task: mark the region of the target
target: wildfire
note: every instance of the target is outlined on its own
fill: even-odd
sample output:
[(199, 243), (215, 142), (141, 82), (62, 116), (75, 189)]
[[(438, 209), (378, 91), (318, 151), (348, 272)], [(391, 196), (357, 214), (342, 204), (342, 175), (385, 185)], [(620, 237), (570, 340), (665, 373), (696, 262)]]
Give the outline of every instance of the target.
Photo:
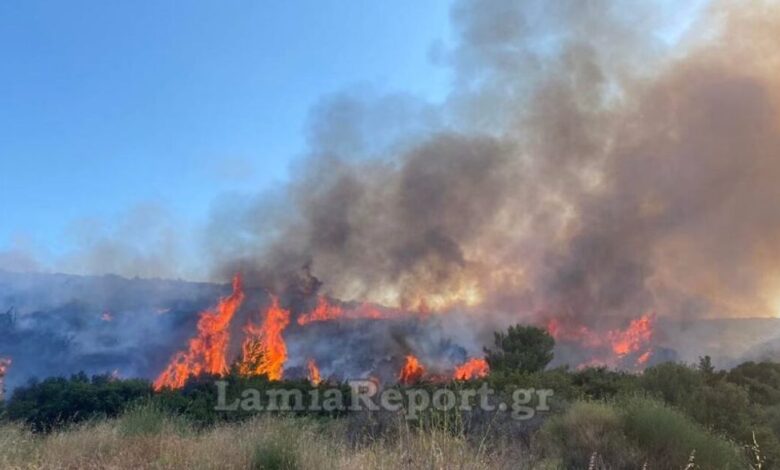
[(569, 326), (556, 319), (550, 320), (547, 325), (548, 332), (557, 340), (577, 343), (586, 348), (597, 350), (596, 354), (601, 353), (606, 350), (611, 357), (603, 358), (595, 358), (584, 365), (592, 365), (600, 364), (613, 365), (618, 361), (637, 355), (633, 366), (638, 367), (646, 365), (653, 353), (652, 341), (654, 334), (655, 315), (649, 313), (631, 321), (625, 329), (615, 329), (602, 333), (596, 332), (585, 326)]
[(489, 372), (489, 365), (485, 359), (477, 358), (472, 358), (463, 364), (456, 367), (453, 377), (456, 380), (471, 380), (485, 377)]
[(639, 318), (631, 321), (627, 329), (622, 331), (618, 330), (609, 331), (608, 336), (613, 352), (620, 357), (635, 353), (648, 347), (648, 344), (652, 341), (653, 333), (653, 325), (655, 318), (651, 315), (646, 314)]
[(206, 373), (218, 375), (227, 374), (228, 366), (226, 357), (229, 340), (229, 327), (232, 319), (244, 299), (241, 277), (237, 274), (233, 280), (233, 291), (230, 296), (220, 299), (216, 309), (202, 312), (197, 325), (197, 336), (190, 340), (186, 351), (181, 351), (175, 354), (167, 367), (154, 382), (154, 389), (159, 391), (164, 388), (182, 388), (189, 377)]
[(8, 369), (12, 363), (12, 360), (9, 358), (0, 358), (0, 378), (3, 378), (7, 373)]
[(344, 311), (340, 306), (336, 305), (330, 304), (325, 296), (320, 296), (316, 307), (309, 313), (300, 315), (297, 320), (298, 325), (305, 325), (312, 322), (325, 321), (334, 320), (340, 318), (344, 315)]
[(299, 316), (297, 320), (298, 324), (303, 326), (313, 322), (318, 322), (331, 321), (343, 319), (378, 319), (385, 318), (387, 315), (374, 305), (366, 303), (354, 309), (346, 309), (340, 306), (330, 303), (325, 296), (319, 296), (317, 306), (310, 312)]
[(313, 359), (309, 359), (307, 363), (308, 373), (308, 378), (311, 383), (316, 386), (321, 383), (321, 379), (320, 372), (317, 366), (315, 361)]
[(4, 383), (4, 379), (10, 366), (11, 366), (12, 362), (11, 358), (6, 358), (0, 357), (0, 402), (4, 399), (5, 390)]
[(290, 312), (280, 307), (278, 298), (273, 295), (271, 304), (266, 311), (262, 325), (247, 324), (245, 328), (246, 338), (242, 347), (242, 357), (239, 367), (239, 373), (246, 376), (257, 375), (265, 375), (271, 380), (279, 380), (283, 379), (284, 364), (287, 358), (287, 348), (282, 334), (290, 321)]
[(408, 354), (405, 359), (405, 363), (399, 374), (399, 382), (405, 385), (410, 385), (419, 381), (425, 373), (425, 369), (414, 355)]

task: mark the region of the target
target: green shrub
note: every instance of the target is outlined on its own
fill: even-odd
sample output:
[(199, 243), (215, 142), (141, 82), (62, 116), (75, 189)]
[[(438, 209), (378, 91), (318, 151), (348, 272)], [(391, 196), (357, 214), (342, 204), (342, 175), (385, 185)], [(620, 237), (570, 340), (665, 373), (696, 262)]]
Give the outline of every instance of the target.
[(191, 428), (189, 421), (185, 417), (178, 415), (173, 415), (162, 410), (160, 406), (154, 402), (146, 402), (135, 406), (131, 408), (121, 416), (117, 423), (117, 428), (120, 434), (127, 436), (141, 436), (166, 434), (175, 433), (181, 435), (187, 434)]
[(734, 443), (711, 433), (680, 412), (656, 400), (640, 397), (627, 397), (613, 403), (585, 401), (575, 402), (565, 413), (550, 418), (537, 438), (546, 456), (561, 461), (566, 468), (588, 468), (591, 462), (600, 468), (621, 469), (635, 469), (647, 464), (648, 468), (683, 468), (694, 450), (698, 468), (723, 470), (747, 468), (742, 449)]
[(622, 417), (615, 407), (604, 403), (579, 401), (573, 404), (564, 414), (555, 416), (548, 420), (537, 438), (546, 451), (554, 456), (558, 456), (567, 468), (587, 468), (595, 453), (601, 465), (614, 469), (622, 469), (637, 468), (641, 466), (639, 450), (624, 437), (622, 426)]
[(741, 449), (733, 443), (721, 437), (712, 434), (679, 411), (652, 399), (636, 397), (622, 401), (620, 405), (623, 415), (623, 425), (625, 433), (630, 440), (640, 446), (645, 461), (649, 463), (650, 468), (674, 468), (683, 467), (691, 454), (695, 449), (696, 463), (701, 469), (742, 469), (747, 467)]
[(296, 451), (291, 441), (281, 442), (281, 440), (274, 440), (274, 441), (259, 443), (256, 447), (253, 454), (251, 468), (258, 470), (293, 470), (298, 468), (298, 460)]
[(510, 326), (506, 332), (494, 332), (495, 349), (485, 348), (485, 357), (492, 371), (517, 371), (530, 373), (543, 371), (552, 360), (555, 342), (551, 335), (545, 330), (538, 327), (519, 325)]
[(56, 428), (103, 417), (117, 417), (129, 406), (149, 397), (153, 393), (149, 381), (133, 379), (129, 380), (116, 379), (107, 375), (98, 375), (90, 378), (81, 372), (67, 379), (59, 377), (46, 379), (41, 382), (31, 382), (27, 385), (16, 389), (7, 404), (7, 415), (9, 419), (24, 422), (36, 432), (47, 432)]

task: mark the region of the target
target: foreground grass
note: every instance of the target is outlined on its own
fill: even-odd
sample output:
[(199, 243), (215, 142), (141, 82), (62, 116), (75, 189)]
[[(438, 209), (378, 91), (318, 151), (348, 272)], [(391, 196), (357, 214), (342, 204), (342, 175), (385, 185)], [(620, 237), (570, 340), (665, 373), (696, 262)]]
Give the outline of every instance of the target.
[(219, 426), (199, 432), (182, 420), (146, 408), (131, 412), (120, 419), (90, 423), (44, 436), (35, 435), (11, 424), (0, 428), (0, 468), (7, 469), (302, 469), (340, 468), (347, 469), (451, 468), (474, 469), (511, 468), (530, 468), (530, 462), (521, 455), (492, 451), (488, 453), (461, 437), (438, 431), (417, 432), (406, 428), (391, 440), (378, 440), (358, 445), (349, 443), (344, 422), (333, 420), (322, 423), (306, 419), (262, 416), (244, 423)]
[(134, 408), (118, 419), (93, 421), (47, 434), (34, 434), (16, 425), (0, 425), (0, 469), (434, 469), (668, 469), (745, 469), (750, 468), (739, 446), (703, 428), (678, 411), (651, 399), (635, 397), (613, 403), (582, 401), (573, 403), (565, 412), (550, 417), (529, 443), (512, 436), (495, 421), (482, 436), (464, 432), (464, 423), (444, 415), (432, 420), (421, 429), (413, 427), (400, 417), (386, 416), (378, 421), (370, 416), (353, 415), (345, 419), (321, 419), (261, 415), (243, 422), (196, 429), (187, 419), (165, 413), (151, 403)]

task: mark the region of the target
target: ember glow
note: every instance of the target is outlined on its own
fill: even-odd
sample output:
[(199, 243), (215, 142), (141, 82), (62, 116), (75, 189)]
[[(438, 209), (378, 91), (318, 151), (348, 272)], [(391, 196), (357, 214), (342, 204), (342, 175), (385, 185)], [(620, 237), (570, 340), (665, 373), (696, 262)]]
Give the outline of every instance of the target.
[(265, 312), (263, 322), (259, 325), (248, 323), (244, 329), (246, 336), (242, 348), (242, 356), (239, 371), (243, 376), (265, 375), (271, 380), (282, 380), (284, 371), (284, 365), (287, 359), (287, 347), (282, 334), (290, 322), (290, 312), (280, 307), (278, 296), (273, 296), (271, 304)]
[(166, 369), (158, 377), (153, 384), (156, 391), (165, 388), (182, 388), (189, 377), (205, 374), (225, 375), (228, 370), (227, 353), (230, 337), (229, 328), (233, 317), (244, 300), (241, 276), (235, 275), (233, 282), (233, 291), (231, 295), (220, 300), (216, 308), (202, 313), (197, 325), (197, 337), (190, 339), (187, 351), (181, 351), (174, 355)]
[(12, 363), (11, 358), (6, 358), (0, 357), (0, 400), (4, 399), (5, 387), (4, 380), (7, 373)]
[(12, 363), (12, 359), (10, 358), (0, 358), (0, 380), (4, 378), (6, 374)]
[(453, 375), (454, 380), (471, 380), (484, 377), (488, 375), (490, 369), (486, 360), (481, 358), (472, 358), (463, 364), (457, 367)]
[(426, 369), (415, 356), (410, 354), (406, 356), (404, 365), (399, 374), (398, 379), (399, 382), (405, 385), (411, 385), (418, 382), (422, 378), (425, 373)]
[(307, 360), (308, 378), (311, 383), (316, 386), (321, 383), (321, 379), (320, 372), (317, 366), (315, 361), (312, 359)]

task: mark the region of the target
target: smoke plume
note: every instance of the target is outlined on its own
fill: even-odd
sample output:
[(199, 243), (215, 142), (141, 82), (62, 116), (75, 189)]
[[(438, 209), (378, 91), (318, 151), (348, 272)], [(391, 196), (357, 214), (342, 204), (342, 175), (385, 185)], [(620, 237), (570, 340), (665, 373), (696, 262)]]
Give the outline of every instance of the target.
[[(575, 332), (607, 349), (605, 337), (645, 359), (650, 352), (635, 347), (639, 338), (657, 343), (654, 359), (694, 358), (699, 354), (748, 355), (776, 351), (771, 337), (737, 336), (734, 321), (706, 323), (711, 332), (698, 336), (692, 325), (702, 319), (780, 316), (780, 72), (780, 5), (775, 1), (733, 2), (645, 2), (629, 5), (607, 1), (457, 0), (451, 13), (455, 42), (432, 52), (452, 73), (452, 90), (443, 102), (429, 103), (401, 93), (380, 97), (349, 90), (325, 99), (312, 111), (307, 154), (294, 164), (291, 183), (251, 197), (227, 196), (216, 202), (205, 235), (212, 279), (225, 281), (242, 272), (248, 300), (238, 313), (236, 329), (265, 309), (272, 293), (293, 316), (284, 333), (289, 359), (284, 370), (304, 378), (308, 360), (314, 360), (324, 374), (395, 376), (404, 357), (413, 354), (431, 371), (479, 355), (494, 331), (511, 323), (555, 324), (565, 339)], [(124, 365), (128, 372), (152, 377), (195, 329), (194, 312), (216, 302), (217, 286), (208, 286), (185, 307), (177, 307), (172, 295), (123, 310), (143, 312), (113, 320), (129, 327), (102, 344), (84, 325), (49, 324), (53, 319), (31, 316), (15, 327), (14, 368), (53, 369), (32, 364), (18, 330), (58, 333), (57, 342), (79, 349), (72, 362), (79, 365), (93, 348), (102, 367), (122, 361), (106, 358), (108, 353), (146, 357)], [(125, 244), (99, 240), (72, 262), (82, 270), (107, 264), (148, 276), (161, 255), (175, 252), (175, 229), (140, 234), (161, 241), (162, 250), (129, 250), (143, 255), (141, 264), (123, 255)], [(350, 324), (321, 322), (305, 327), (295, 319), (315, 308), (319, 298), (334, 299), (353, 312), (367, 304), (398, 314), (391, 321), (375, 322), (364, 315)], [(560, 341), (557, 359), (579, 364), (585, 358)], [(104, 328), (99, 306), (82, 309), (92, 322)], [(180, 312), (172, 316), (147, 316), (149, 309), (161, 306)], [(135, 340), (147, 344), (142, 353), (130, 352)], [(749, 340), (773, 346), (751, 350)], [(772, 329), (763, 323), (756, 333), (770, 334)]]
[(261, 194), (253, 203), (216, 207), (213, 225), (231, 229), (212, 231), (216, 274), (225, 276), (239, 269), (258, 272), (259, 283), (282, 282), (304, 269), (321, 282), (321, 291), (342, 300), (370, 301), (401, 308), (441, 311), (465, 308), (513, 319), (542, 315), (568, 316), (593, 325), (612, 318), (634, 318), (650, 310), (661, 316), (770, 316), (776, 314), (780, 297), (780, 184), (780, 145), (777, 114), (780, 9), (775, 2), (715, 3), (696, 13), (658, 3), (626, 8), (609, 2), (460, 0), (451, 11), (458, 42), (442, 57), (453, 69), (453, 90), (444, 103), (413, 105), (408, 97), (389, 97), (372, 102), (349, 92), (326, 100), (313, 115), (309, 155), (297, 164), (293, 182), (270, 197)]

